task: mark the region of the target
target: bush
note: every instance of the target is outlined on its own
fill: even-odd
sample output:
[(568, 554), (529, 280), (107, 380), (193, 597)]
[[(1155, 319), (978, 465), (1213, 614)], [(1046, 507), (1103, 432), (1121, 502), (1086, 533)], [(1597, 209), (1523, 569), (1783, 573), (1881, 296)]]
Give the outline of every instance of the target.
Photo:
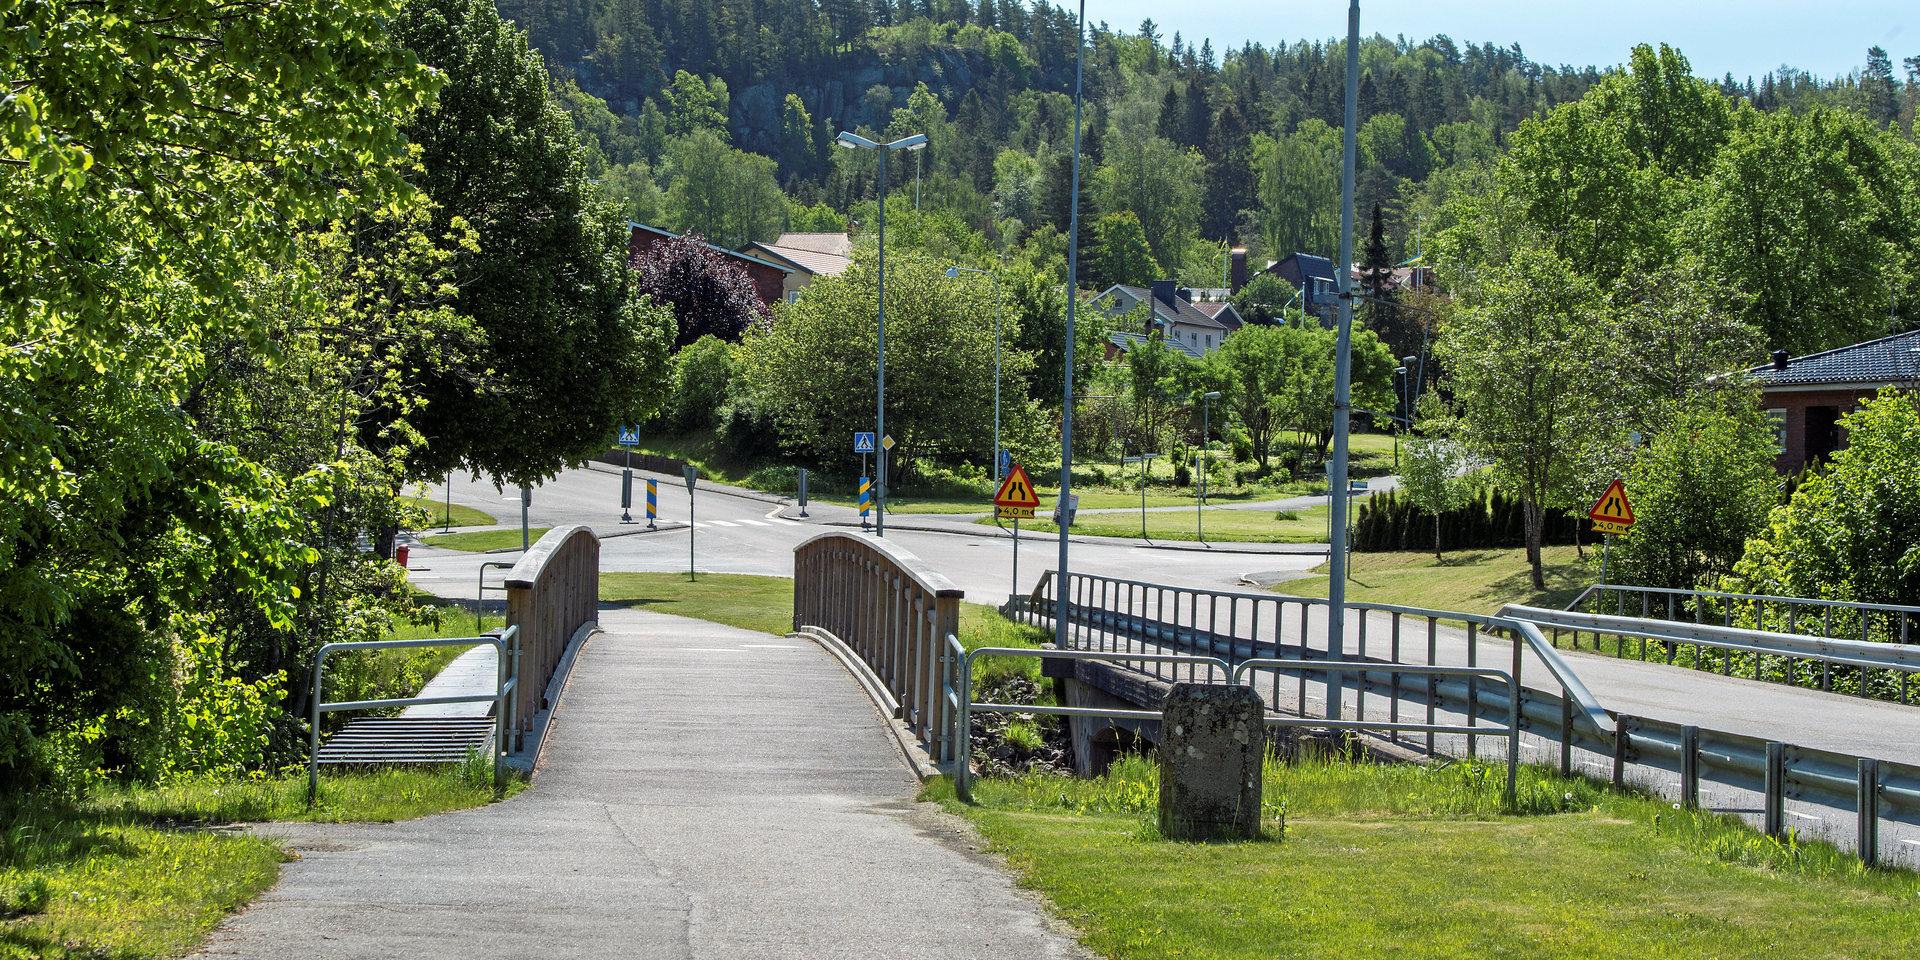
[(1682, 589), (1711, 586), (1741, 558), (1748, 540), (1764, 531), (1768, 512), (1777, 504), (1781, 482), (1773, 464), (1776, 451), (1770, 429), (1759, 419), (1757, 408), (1747, 407), (1739, 417), (1705, 411), (1684, 413), (1636, 454), (1625, 482), (1636, 513), (1636, 525), (1615, 541), (1613, 555), (1618, 582)]
[(671, 360), (669, 396), (660, 419), (664, 427), (676, 434), (716, 427), (729, 396), (735, 367), (730, 344), (709, 335), (701, 337), (678, 352)]

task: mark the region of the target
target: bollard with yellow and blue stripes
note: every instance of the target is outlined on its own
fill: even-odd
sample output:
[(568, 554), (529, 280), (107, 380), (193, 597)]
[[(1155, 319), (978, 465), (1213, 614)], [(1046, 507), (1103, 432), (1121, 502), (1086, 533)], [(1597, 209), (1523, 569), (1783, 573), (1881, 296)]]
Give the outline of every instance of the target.
[(657, 529), (657, 480), (649, 477), (646, 481), (646, 513), (649, 529)]
[(872, 504), (871, 481), (869, 477), (861, 476), (859, 480), (858, 493), (858, 502), (860, 515), (863, 527), (867, 525)]

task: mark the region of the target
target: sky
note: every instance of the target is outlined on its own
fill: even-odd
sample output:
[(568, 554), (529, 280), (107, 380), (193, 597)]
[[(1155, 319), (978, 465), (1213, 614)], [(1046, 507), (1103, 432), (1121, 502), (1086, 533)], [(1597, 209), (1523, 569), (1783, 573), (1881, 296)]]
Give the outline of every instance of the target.
[[(1459, 43), (1519, 44), (1531, 59), (1553, 65), (1621, 64), (1633, 45), (1642, 42), (1673, 44), (1688, 56), (1698, 74), (1717, 78), (1729, 71), (1742, 81), (1788, 64), (1824, 78), (1850, 73), (1863, 65), (1867, 47), (1877, 44), (1887, 49), (1900, 75), (1902, 58), (1920, 54), (1920, 0), (1587, 0), (1362, 0), (1362, 34), (1405, 35), (1415, 42), (1443, 32)], [(1144, 18), (1153, 17), (1165, 40), (1178, 30), (1187, 41), (1211, 38), (1217, 51), (1249, 40), (1266, 44), (1345, 36), (1347, 4), (1336, 0), (1190, 0), (1173, 4), (1143, 0), (1087, 0), (1087, 20), (1132, 32)], [(1054, 0), (1072, 10), (1079, 0)]]

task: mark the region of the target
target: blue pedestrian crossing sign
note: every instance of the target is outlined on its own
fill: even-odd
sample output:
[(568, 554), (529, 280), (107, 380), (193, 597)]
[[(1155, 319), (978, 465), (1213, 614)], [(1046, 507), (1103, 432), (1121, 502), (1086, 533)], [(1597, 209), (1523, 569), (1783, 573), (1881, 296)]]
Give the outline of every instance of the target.
[(875, 434), (871, 432), (855, 432), (854, 437), (854, 453), (873, 453), (875, 449)]
[(618, 444), (622, 446), (637, 446), (639, 442), (639, 430), (637, 425), (621, 425), (618, 431)]
[(1010, 473), (1013, 465), (1013, 461), (1010, 449), (1001, 448), (998, 460), (998, 475), (1003, 477)]

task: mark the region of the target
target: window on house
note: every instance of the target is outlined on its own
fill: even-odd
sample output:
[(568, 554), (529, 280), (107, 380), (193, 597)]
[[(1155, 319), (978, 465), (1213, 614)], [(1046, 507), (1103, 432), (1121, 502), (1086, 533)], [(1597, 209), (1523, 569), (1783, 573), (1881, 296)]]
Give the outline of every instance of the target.
[(1787, 412), (1785, 408), (1770, 408), (1764, 411), (1772, 429), (1774, 442), (1778, 451), (1784, 451), (1786, 447)]

